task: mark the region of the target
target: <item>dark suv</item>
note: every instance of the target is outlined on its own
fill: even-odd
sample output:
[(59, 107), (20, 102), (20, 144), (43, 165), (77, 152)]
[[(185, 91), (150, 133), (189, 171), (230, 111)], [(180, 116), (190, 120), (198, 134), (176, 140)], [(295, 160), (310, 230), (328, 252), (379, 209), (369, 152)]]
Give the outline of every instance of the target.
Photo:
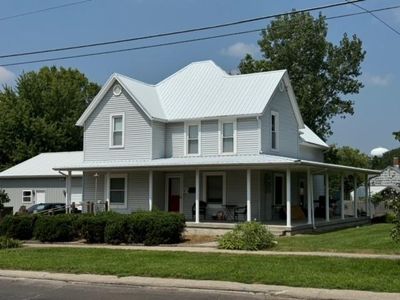
[(27, 211), (30, 214), (38, 214), (36, 213), (45, 214), (65, 214), (66, 212), (64, 203), (39, 203), (41, 204), (36, 204), (28, 208)]

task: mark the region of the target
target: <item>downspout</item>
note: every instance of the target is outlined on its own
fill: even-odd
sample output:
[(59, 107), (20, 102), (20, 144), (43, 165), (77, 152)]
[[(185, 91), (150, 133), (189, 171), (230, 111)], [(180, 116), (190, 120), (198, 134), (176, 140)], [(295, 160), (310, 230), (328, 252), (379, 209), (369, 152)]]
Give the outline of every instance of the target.
[(258, 129), (258, 142), (259, 154), (262, 154), (263, 153), (262, 148), (262, 138), (261, 121), (260, 116), (257, 116), (256, 119), (257, 119)]

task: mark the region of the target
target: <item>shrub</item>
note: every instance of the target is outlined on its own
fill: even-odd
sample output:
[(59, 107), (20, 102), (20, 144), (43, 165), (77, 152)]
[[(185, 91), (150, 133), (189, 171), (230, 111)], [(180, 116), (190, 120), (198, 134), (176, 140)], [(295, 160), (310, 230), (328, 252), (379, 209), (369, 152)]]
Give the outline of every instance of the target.
[(70, 241), (77, 237), (77, 232), (75, 232), (73, 224), (76, 216), (72, 215), (68, 215), (64, 214), (65, 215), (45, 216), (40, 216), (35, 223), (34, 230), (34, 238), (43, 242), (63, 242)]
[(27, 240), (32, 238), (34, 224), (36, 220), (36, 216), (24, 215), (20, 215), (16, 216), (8, 215), (1, 220), (0, 225), (0, 235), (7, 236), (7, 237), (22, 240)]
[(227, 233), (222, 236), (218, 241), (218, 247), (222, 249), (237, 250), (249, 250), (253, 251), (265, 249), (275, 246), (274, 236), (266, 227), (261, 224), (257, 222), (248, 222), (240, 224), (236, 225), (233, 231)]
[(9, 238), (4, 236), (0, 236), (0, 250), (3, 249), (17, 248), (22, 247), (22, 243), (20, 241)]
[(127, 219), (126, 217), (122, 217), (119, 219), (115, 219), (112, 221), (107, 223), (104, 230), (104, 239), (105, 243), (112, 244), (117, 244), (126, 243), (127, 241), (127, 236), (126, 232), (127, 228)]
[(88, 215), (82, 216), (77, 225), (80, 231), (80, 236), (84, 238), (89, 243), (104, 243), (105, 228), (108, 223), (113, 221), (121, 217), (121, 215), (113, 212), (107, 212), (94, 215)]
[(154, 211), (150, 212), (136, 212), (129, 216), (127, 222), (127, 241), (130, 243), (143, 243), (146, 245), (151, 245), (166, 244), (179, 243), (181, 240), (183, 231), (185, 227), (185, 219), (183, 215), (174, 213), (159, 211)]
[(388, 212), (387, 214), (386, 212), (385, 218), (385, 222), (388, 223), (394, 223), (396, 219), (396, 215), (392, 212)]

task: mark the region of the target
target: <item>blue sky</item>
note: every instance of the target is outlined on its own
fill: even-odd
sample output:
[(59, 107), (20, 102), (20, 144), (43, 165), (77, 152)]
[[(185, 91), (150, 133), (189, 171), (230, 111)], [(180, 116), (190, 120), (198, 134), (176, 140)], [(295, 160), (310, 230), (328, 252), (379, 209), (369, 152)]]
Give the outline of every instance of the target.
[[(311, 0), (282, 0), (278, 1), (258, 0), (123, 0), (93, 0), (83, 4), (27, 16), (0, 21), (1, 32), (0, 55), (4, 54), (131, 37), (221, 23), (265, 15), (337, 2), (342, 0), (315, 1)], [(363, 15), (354, 17), (329, 21), (329, 40), (337, 44), (345, 31), (350, 35), (357, 34), (363, 42), (367, 55), (362, 67), (363, 74), (361, 78), (365, 86), (359, 95), (350, 97), (355, 101), (355, 114), (344, 119), (336, 118), (333, 125), (334, 134), (328, 142), (356, 147), (367, 153), (374, 147), (381, 146), (391, 149), (400, 146), (392, 137), (392, 131), (400, 129), (399, 81), (400, 73), (400, 63), (399, 56), (400, 36), (390, 31), (370, 15)], [(246, 52), (259, 56), (257, 43), (259, 33), (251, 34), (189, 44), (93, 57), (9, 67), (0, 67), (0, 84), (13, 84), (15, 77), (25, 71), (37, 70), (45, 65), (53, 65), (76, 68), (87, 75), (89, 79), (100, 84), (104, 83), (110, 74), (117, 72), (154, 84), (192, 61), (211, 59), (227, 71), (234, 70)], [(25, 12), (67, 3), (75, 1), (49, 0), (1, 0), (0, 18)], [(155, 43), (265, 27), (267, 21), (260, 22), (206, 32), (149, 41), (133, 42), (121, 45), (99, 47), (95, 50), (105, 50), (137, 46)], [(400, 31), (400, 9), (376, 13), (382, 18)], [(368, 0), (359, 4), (371, 9), (385, 6), (400, 5), (399, 1), (391, 0)], [(360, 11), (350, 4), (349, 6), (324, 10), (323, 14), (330, 16)], [(27, 58), (0, 59), (0, 63), (16, 62)], [(78, 54), (94, 51), (93, 49), (70, 51), (68, 54)], [(46, 58), (61, 55), (57, 53), (36, 56), (31, 58)]]

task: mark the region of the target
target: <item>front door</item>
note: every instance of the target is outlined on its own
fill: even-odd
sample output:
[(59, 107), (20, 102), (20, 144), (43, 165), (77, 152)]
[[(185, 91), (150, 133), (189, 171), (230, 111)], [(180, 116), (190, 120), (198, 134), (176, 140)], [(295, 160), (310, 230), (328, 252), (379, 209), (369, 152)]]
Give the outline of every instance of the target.
[(168, 211), (173, 212), (180, 212), (181, 192), (181, 178), (179, 177), (169, 177), (168, 180)]
[(36, 197), (35, 201), (36, 199), (35, 203), (39, 204), (40, 203), (45, 203), (45, 191), (41, 190), (36, 190)]

